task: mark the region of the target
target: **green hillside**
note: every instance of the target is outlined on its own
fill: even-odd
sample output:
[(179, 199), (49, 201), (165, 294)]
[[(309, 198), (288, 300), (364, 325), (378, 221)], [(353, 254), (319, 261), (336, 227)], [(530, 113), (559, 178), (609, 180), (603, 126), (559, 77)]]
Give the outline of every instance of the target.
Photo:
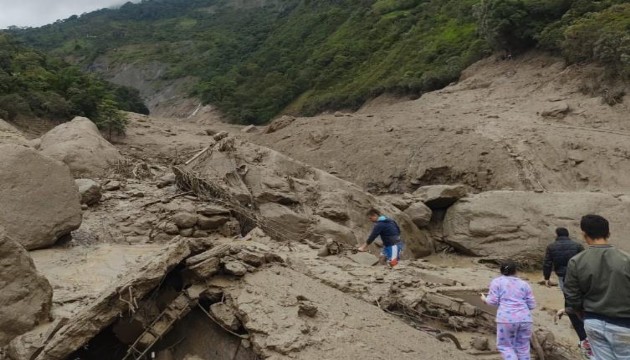
[(113, 85), (104, 81), (93, 75), (85, 74), (78, 68), (60, 60), (19, 44), (13, 39), (5, 34), (0, 34), (0, 118), (13, 121), (17, 116), (36, 117), (65, 121), (75, 116), (86, 116), (90, 118), (102, 128), (112, 131), (124, 131), (124, 119), (118, 110), (125, 110), (144, 113), (148, 112), (136, 90)]
[(145, 0), (138, 4), (128, 3), (116, 10), (102, 10), (67, 19), (41, 28), (17, 30), (13, 33), (26, 43), (72, 60), (86, 68), (102, 54), (115, 64), (142, 63), (157, 61), (169, 65), (164, 79), (194, 76), (200, 79), (192, 94), (216, 106), (235, 122), (264, 123), (282, 111), (310, 115), (321, 111), (358, 107), (367, 100), (383, 93), (417, 96), (424, 92), (440, 88), (457, 79), (462, 69), (494, 50), (518, 52), (535, 46), (563, 55), (570, 61), (597, 61), (605, 64), (611, 76), (630, 79), (630, 0), (587, 1), (583, 0), (279, 0), (263, 2), (264, 6), (247, 6), (255, 0)]

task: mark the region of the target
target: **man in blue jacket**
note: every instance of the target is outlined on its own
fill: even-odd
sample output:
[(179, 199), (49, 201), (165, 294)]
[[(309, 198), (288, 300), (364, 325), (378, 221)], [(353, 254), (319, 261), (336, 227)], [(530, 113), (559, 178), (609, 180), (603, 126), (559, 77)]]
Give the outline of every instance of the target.
[(383, 215), (377, 209), (370, 209), (367, 213), (368, 219), (374, 223), (373, 229), (366, 242), (357, 249), (360, 251), (366, 251), (369, 245), (373, 243), (376, 238), (380, 236), (383, 243), (383, 248), (381, 252), (381, 264), (386, 262), (392, 267), (397, 265), (404, 246), (400, 236), (401, 233), (398, 224), (393, 220)]

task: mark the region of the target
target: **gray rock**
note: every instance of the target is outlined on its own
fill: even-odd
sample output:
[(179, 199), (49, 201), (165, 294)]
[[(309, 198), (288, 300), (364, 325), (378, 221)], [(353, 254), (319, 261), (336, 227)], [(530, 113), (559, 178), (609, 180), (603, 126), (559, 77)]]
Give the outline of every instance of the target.
[(81, 226), (82, 216), (79, 191), (67, 167), (60, 163), (24, 146), (6, 144), (0, 146), (0, 224), (28, 250), (48, 247), (53, 244), (62, 236), (66, 235)]
[(219, 228), (230, 220), (230, 217), (220, 215), (208, 217), (202, 215), (197, 218), (197, 226), (202, 230), (215, 230)]
[(184, 237), (192, 237), (194, 232), (194, 229), (192, 228), (188, 228), (186, 229), (181, 229), (179, 232), (180, 235)]
[(229, 274), (237, 276), (243, 276), (247, 273), (247, 269), (245, 265), (238, 261), (227, 261), (224, 265), (225, 270), (227, 274)]
[(467, 195), (468, 191), (464, 185), (432, 185), (418, 188), (413, 194), (416, 199), (421, 201), (430, 208), (434, 210), (437, 209), (443, 209), (450, 206), (460, 199)]
[(548, 106), (548, 108), (542, 111), (541, 115), (544, 117), (562, 118), (566, 116), (571, 110), (569, 104), (565, 102), (555, 102)]
[(122, 186), (120, 182), (118, 181), (113, 180), (106, 183), (103, 187), (104, 190), (107, 191), (115, 191), (120, 190), (121, 186)]
[(216, 320), (217, 320), (225, 327), (233, 331), (238, 330), (241, 326), (241, 322), (237, 317), (234, 310), (226, 304), (222, 303), (217, 303), (210, 306), (210, 311)]
[(431, 220), (432, 214), (432, 210), (422, 202), (418, 202), (413, 204), (407, 208), (404, 212), (409, 216), (416, 226), (422, 228), (428, 226)]
[(75, 182), (79, 189), (79, 192), (81, 196), (81, 204), (92, 205), (97, 204), (100, 200), (102, 196), (101, 190), (101, 186), (95, 181), (90, 179), (76, 179)]
[(72, 121), (59, 125), (41, 137), (41, 142), (40, 146), (42, 153), (66, 164), (71, 170), (72, 174), (76, 177), (80, 177), (101, 176), (107, 173), (112, 165), (122, 160), (122, 157), (119, 152), (115, 147), (102, 137), (96, 125), (88, 119), (83, 117), (76, 117)]
[(602, 215), (610, 221), (612, 234), (611, 241), (623, 250), (630, 251), (630, 243), (622, 240), (630, 237), (630, 224), (627, 220), (630, 215), (630, 195), (617, 196), (603, 193), (581, 192), (540, 193), (521, 191), (492, 191), (473, 195), (461, 200), (448, 209), (443, 225), (445, 241), (463, 253), (478, 256), (487, 256), (499, 259), (511, 258), (525, 264), (536, 266), (540, 266), (546, 246), (555, 239), (555, 228), (560, 226), (567, 227), (574, 238), (579, 241), (581, 232), (578, 226), (580, 218), (585, 214), (594, 213)]
[(207, 204), (197, 210), (197, 213), (209, 217), (217, 215), (228, 215), (230, 214), (230, 210), (222, 206), (213, 204)]
[(159, 188), (163, 188), (171, 185), (175, 183), (176, 179), (176, 178), (175, 174), (171, 173), (169, 173), (159, 178), (157, 186)]
[(284, 128), (288, 126), (296, 120), (295, 117), (285, 115), (279, 118), (273, 120), (266, 128), (264, 132), (266, 134), (274, 133), (275, 132)]
[(195, 214), (190, 213), (186, 212), (179, 212), (174, 215), (171, 219), (176, 225), (178, 228), (182, 229), (186, 229), (194, 227), (198, 220), (198, 216)]
[(39, 324), (49, 320), (52, 303), (52, 288), (46, 279), (38, 273), (32, 260), (27, 251), (16, 241), (7, 235), (4, 229), (0, 226), (0, 268), (3, 268), (0, 272), (0, 299), (0, 346), (6, 345), (15, 337), (33, 329)]
[(254, 125), (251, 125), (247, 126), (242, 129), (241, 128), (241, 132), (246, 133), (253, 133), (258, 131), (257, 127)]
[(179, 234), (179, 229), (176, 224), (175, 224), (171, 222), (167, 222), (163, 224), (162, 229), (166, 234), (171, 235), (175, 235)]
[(220, 131), (220, 132), (214, 135), (213, 138), (215, 141), (219, 141), (223, 139), (228, 137), (229, 135), (229, 133), (225, 131)]

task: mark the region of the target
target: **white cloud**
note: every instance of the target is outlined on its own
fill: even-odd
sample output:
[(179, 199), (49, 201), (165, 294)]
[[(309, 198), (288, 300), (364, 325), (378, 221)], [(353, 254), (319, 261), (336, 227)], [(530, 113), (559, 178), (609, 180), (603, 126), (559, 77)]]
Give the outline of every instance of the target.
[(55, 22), (56, 20), (68, 18), (73, 15), (77, 15), (99, 9), (124, 4), (126, 0), (21, 0), (0, 0), (0, 29), (8, 27), (12, 25), (19, 26), (27, 26), (36, 27)]

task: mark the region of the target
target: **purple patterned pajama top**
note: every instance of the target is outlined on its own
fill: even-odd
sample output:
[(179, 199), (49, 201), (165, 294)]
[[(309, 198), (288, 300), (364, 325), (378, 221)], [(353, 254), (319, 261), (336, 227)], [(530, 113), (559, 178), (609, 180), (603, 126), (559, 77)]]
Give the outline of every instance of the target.
[(492, 280), (486, 302), (490, 305), (498, 306), (496, 321), (498, 323), (510, 323), (533, 322), (532, 317), (531, 310), (535, 308), (536, 304), (531, 287), (527, 282), (514, 276), (501, 276)]

